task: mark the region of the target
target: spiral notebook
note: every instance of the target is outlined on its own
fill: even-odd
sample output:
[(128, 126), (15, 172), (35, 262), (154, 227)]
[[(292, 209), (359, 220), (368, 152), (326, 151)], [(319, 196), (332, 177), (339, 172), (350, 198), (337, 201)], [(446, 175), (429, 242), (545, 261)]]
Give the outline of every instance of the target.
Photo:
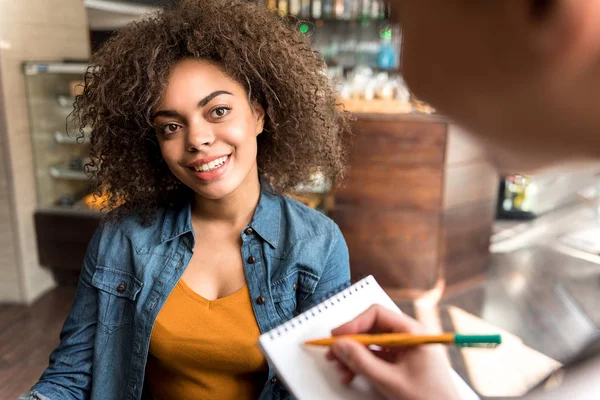
[[(374, 304), (378, 304), (401, 314), (401, 311), (371, 275), (334, 295), (323, 302), (274, 329), (260, 336), (259, 341), (260, 348), (275, 370), (278, 377), (297, 400), (313, 400), (322, 399), (333, 400), (340, 399), (363, 400), (380, 398), (364, 379), (356, 378), (350, 386), (341, 385), (339, 371), (325, 359), (326, 349), (304, 346), (303, 342), (310, 339), (330, 336), (331, 330), (354, 318)], [(456, 385), (464, 400), (475, 400), (480, 399), (466, 383), (452, 370)]]

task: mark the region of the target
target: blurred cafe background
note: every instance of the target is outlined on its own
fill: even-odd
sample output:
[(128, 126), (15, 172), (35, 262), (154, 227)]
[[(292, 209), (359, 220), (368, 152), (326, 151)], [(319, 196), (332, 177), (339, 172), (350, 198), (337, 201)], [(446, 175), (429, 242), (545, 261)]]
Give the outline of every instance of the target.
[[(372, 273), (402, 309), (437, 330), (504, 334), (505, 344), (495, 352), (482, 352), (475, 349), (448, 349), (448, 354), (456, 371), (484, 398), (522, 397), (532, 390), (550, 394), (566, 382), (571, 367), (599, 351), (600, 301), (600, 164), (559, 165), (529, 174), (502, 175), (490, 164), (483, 148), (460, 126), (411, 94), (401, 75), (402, 27), (388, 22), (389, 11), (383, 0), (261, 0), (264, 6), (284, 15), (304, 34), (309, 35), (339, 93), (340, 102), (357, 116), (347, 182), (339, 188), (317, 176), (288, 195), (328, 215), (339, 225), (348, 243), (354, 280)], [(92, 126), (86, 128), (83, 139), (73, 135), (65, 124), (91, 53), (124, 25), (167, 4), (167, 0), (0, 0), (0, 399), (15, 399), (35, 382), (47, 364), (50, 351), (57, 345), (60, 328), (70, 309), (86, 246), (103, 215), (103, 198), (92, 196), (84, 169)], [(585, 378), (571, 398), (600, 399), (584, 385), (596, 378)]]

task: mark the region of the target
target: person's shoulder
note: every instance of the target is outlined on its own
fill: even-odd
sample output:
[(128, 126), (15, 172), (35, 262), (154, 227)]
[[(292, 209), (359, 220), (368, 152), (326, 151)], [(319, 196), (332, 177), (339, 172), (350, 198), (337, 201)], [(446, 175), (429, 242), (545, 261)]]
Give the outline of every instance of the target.
[(282, 201), (283, 217), (287, 224), (287, 228), (295, 233), (295, 237), (302, 237), (337, 234), (338, 228), (336, 223), (330, 218), (321, 212), (310, 207), (288, 196), (281, 196)]
[(117, 215), (109, 214), (102, 223), (101, 228), (101, 236), (105, 238), (109, 237), (113, 238), (117, 235), (124, 236), (134, 243), (140, 240), (146, 241), (154, 237), (160, 237), (162, 227), (167, 217), (167, 209), (163, 208), (158, 208), (151, 217), (146, 217), (133, 213), (125, 215)]

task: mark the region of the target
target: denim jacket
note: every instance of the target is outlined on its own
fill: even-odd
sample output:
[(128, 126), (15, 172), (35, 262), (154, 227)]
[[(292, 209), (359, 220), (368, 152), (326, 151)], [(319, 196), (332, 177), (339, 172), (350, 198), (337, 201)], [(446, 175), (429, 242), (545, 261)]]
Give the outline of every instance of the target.
[[(93, 236), (86, 255), (72, 310), (63, 327), (58, 348), (51, 353), (49, 365), (39, 380), (23, 398), (47, 400), (91, 399), (96, 400), (134, 400), (142, 398), (145, 370), (152, 328), (158, 313), (191, 259), (195, 240), (191, 222), (191, 208), (189, 204), (183, 207), (160, 210), (151, 226), (141, 225), (136, 218), (128, 218), (116, 223), (104, 223)], [(347, 247), (338, 226), (325, 216), (287, 197), (273, 195), (263, 190), (249, 228), (241, 231), (244, 270), (258, 327), (264, 333), (304, 311), (329, 292), (349, 281), (349, 259)], [(285, 399), (290, 396), (274, 375), (270, 365), (269, 373), (259, 400)]]

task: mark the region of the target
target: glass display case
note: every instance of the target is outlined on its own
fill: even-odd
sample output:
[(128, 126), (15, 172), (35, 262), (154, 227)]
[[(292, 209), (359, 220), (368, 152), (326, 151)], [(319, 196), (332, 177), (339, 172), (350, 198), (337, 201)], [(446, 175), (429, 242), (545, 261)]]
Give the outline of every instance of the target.
[(37, 190), (38, 207), (58, 207), (76, 209), (84, 209), (83, 198), (90, 191), (88, 180), (83, 168), (87, 160), (88, 148), (87, 144), (88, 136), (81, 137), (77, 128), (68, 125), (68, 116), (73, 109), (74, 99), (88, 64), (50, 63), (24, 63), (24, 70), (26, 83)]
[(72, 63), (45, 63), (27, 62), (23, 64), (27, 94), (38, 206), (34, 216), (39, 263), (52, 270), (57, 281), (62, 284), (72, 284), (76, 282), (88, 243), (97, 227), (102, 215), (91, 201), (89, 179), (84, 172), (84, 166), (88, 157), (89, 147), (88, 142), (89, 132), (81, 138), (77, 129), (67, 125), (68, 116), (73, 109), (74, 100), (88, 64)]

